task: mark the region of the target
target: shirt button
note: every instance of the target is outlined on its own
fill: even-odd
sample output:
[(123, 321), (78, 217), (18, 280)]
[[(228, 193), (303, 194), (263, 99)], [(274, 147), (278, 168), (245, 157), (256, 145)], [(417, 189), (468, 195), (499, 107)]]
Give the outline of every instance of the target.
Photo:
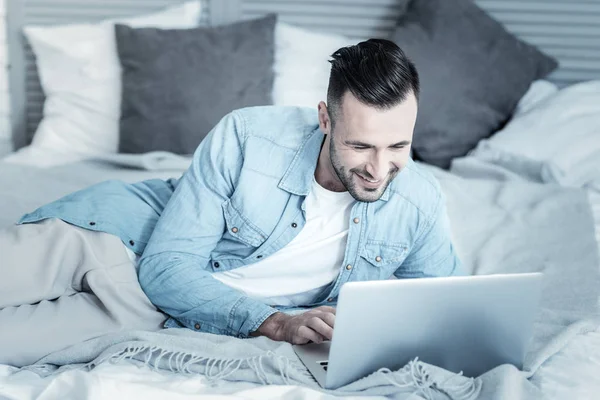
[(360, 222), (360, 219), (358, 218), (354, 218), (353, 221), (356, 225), (357, 224)]
[(332, 302), (334, 299), (330, 297), (330, 298), (327, 299), (328, 302)]
[(297, 226), (297, 225), (295, 222), (290, 225), (294, 228), (298, 227)]
[(89, 222), (89, 225), (93, 226), (97, 223), (94, 222)]
[(352, 269), (352, 265), (347, 265), (346, 268), (346, 270), (351, 270)]
[(129, 243), (131, 246), (134, 246), (135, 242), (132, 240), (130, 240)]
[(378, 256), (374, 259), (378, 262), (382, 261), (382, 258), (379, 256)]
[(230, 230), (234, 233), (237, 233), (238, 232), (238, 228), (236, 227), (234, 227)]
[(219, 268), (220, 266), (221, 265), (217, 262), (215, 262), (214, 265), (215, 268)]
[(195, 329), (198, 330), (201, 328), (200, 324), (196, 323), (194, 326)]

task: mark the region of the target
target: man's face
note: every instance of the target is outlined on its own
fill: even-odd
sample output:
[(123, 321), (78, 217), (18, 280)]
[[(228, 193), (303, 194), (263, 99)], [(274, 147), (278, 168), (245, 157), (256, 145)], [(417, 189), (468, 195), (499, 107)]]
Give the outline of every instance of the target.
[(380, 198), (389, 184), (404, 167), (409, 159), (410, 148), (417, 115), (417, 101), (414, 95), (409, 95), (405, 101), (390, 109), (380, 110), (361, 103), (348, 91), (343, 98), (342, 104), (335, 120), (335, 127), (331, 131), (331, 124), (325, 124), (325, 133), (329, 135), (329, 157), (332, 169), (336, 176), (331, 176), (342, 184), (356, 200), (364, 202), (374, 202)]

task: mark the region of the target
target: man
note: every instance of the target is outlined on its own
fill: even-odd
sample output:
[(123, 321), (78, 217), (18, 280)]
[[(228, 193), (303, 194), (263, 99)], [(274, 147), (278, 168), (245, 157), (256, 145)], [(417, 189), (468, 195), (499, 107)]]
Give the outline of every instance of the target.
[[(334, 52), (327, 101), (318, 104), (318, 111), (291, 107), (255, 107), (235, 111), (223, 118), (196, 149), (191, 166), (179, 181), (152, 180), (130, 185), (112, 180), (77, 192), (24, 216), (18, 225), (0, 233), (0, 251), (6, 255), (2, 271), (5, 277), (0, 285), (0, 361), (23, 366), (52, 351), (95, 336), (124, 329), (159, 329), (163, 327), (185, 327), (203, 332), (248, 337), (263, 335), (272, 339), (294, 343), (320, 342), (331, 338), (334, 325), (336, 300), (341, 286), (349, 281), (460, 275), (460, 265), (451, 243), (443, 197), (436, 180), (410, 160), (409, 153), (417, 112), (419, 85), (417, 70), (394, 43), (373, 39)], [(50, 336), (50, 340), (41, 343), (36, 338)], [(168, 321), (152, 304), (170, 317)]]

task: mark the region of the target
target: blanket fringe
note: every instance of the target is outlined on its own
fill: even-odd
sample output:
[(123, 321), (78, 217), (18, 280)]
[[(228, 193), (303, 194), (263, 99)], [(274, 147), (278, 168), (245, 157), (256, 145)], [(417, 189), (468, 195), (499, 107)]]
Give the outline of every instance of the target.
[[(83, 369), (91, 370), (96, 366), (105, 362), (116, 363), (128, 360), (139, 360), (147, 367), (157, 372), (162, 368), (174, 373), (183, 373), (189, 375), (202, 375), (210, 384), (227, 378), (245, 366), (252, 370), (263, 385), (276, 383), (270, 381), (264, 367), (264, 361), (269, 358), (274, 360), (278, 368), (282, 381), (287, 385), (293, 384), (290, 378), (291, 361), (286, 357), (278, 355), (271, 351), (254, 357), (234, 359), (223, 359), (206, 357), (187, 352), (166, 350), (157, 346), (140, 346), (132, 345), (117, 353), (108, 356), (102, 359), (93, 361), (82, 366)], [(192, 366), (203, 365), (205, 370), (201, 373), (192, 371)]]
[[(463, 377), (462, 372), (453, 375), (449, 378), (441, 382), (437, 382), (432, 379), (430, 374), (426, 365), (419, 361), (417, 357), (396, 373), (387, 368), (383, 368), (377, 371), (383, 375), (391, 384), (399, 388), (404, 389), (411, 387), (415, 389), (415, 394), (419, 395), (428, 400), (435, 400), (440, 393), (450, 399), (457, 400), (467, 400), (475, 398), (479, 393), (481, 389), (481, 382), (477, 379)], [(454, 384), (449, 382), (459, 377), (464, 379)]]
[[(131, 345), (120, 351), (84, 365), (80, 368), (90, 370), (100, 364), (107, 362), (115, 364), (123, 361), (130, 360), (140, 361), (147, 367), (157, 372), (161, 369), (167, 370), (173, 373), (183, 373), (189, 375), (201, 375), (210, 383), (226, 379), (240, 369), (246, 367), (252, 370), (262, 385), (282, 383), (269, 381), (269, 375), (265, 370), (265, 360), (270, 359), (275, 363), (284, 384), (289, 385), (295, 384), (290, 377), (293, 361), (284, 356), (277, 355), (272, 350), (260, 355), (246, 358), (226, 359), (202, 356), (187, 352), (167, 350), (158, 346)], [(435, 381), (431, 376), (428, 366), (415, 358), (398, 371), (394, 372), (387, 368), (383, 368), (377, 371), (392, 385), (401, 389), (414, 389), (416, 394), (428, 400), (440, 399), (440, 395), (453, 400), (470, 400), (475, 398), (481, 390), (481, 380), (463, 377), (462, 373), (454, 374), (444, 381)], [(193, 371), (192, 366), (204, 366), (203, 372)], [(463, 379), (451, 382), (459, 377)]]

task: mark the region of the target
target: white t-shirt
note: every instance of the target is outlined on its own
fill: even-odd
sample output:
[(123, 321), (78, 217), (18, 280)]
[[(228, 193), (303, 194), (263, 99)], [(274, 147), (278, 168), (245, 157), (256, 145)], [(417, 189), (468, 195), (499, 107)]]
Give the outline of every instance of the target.
[(294, 239), (282, 249), (259, 262), (229, 271), (213, 273), (213, 277), (229, 286), (270, 305), (287, 306), (309, 305), (323, 289), (337, 278), (345, 255), (351, 209), (356, 200), (347, 192), (332, 192), (320, 186), (313, 177), (312, 188), (306, 199), (306, 224)]
[[(351, 209), (356, 200), (347, 192), (332, 192), (319, 185), (313, 175), (312, 188), (306, 199), (306, 223), (304, 227), (292, 241), (278, 252), (256, 263), (224, 272), (213, 273), (213, 277), (227, 285), (244, 293), (248, 296), (262, 301), (270, 305), (294, 307), (311, 304), (323, 288), (337, 279), (345, 253)], [(137, 264), (138, 258), (130, 249), (126, 248), (131, 258)]]

